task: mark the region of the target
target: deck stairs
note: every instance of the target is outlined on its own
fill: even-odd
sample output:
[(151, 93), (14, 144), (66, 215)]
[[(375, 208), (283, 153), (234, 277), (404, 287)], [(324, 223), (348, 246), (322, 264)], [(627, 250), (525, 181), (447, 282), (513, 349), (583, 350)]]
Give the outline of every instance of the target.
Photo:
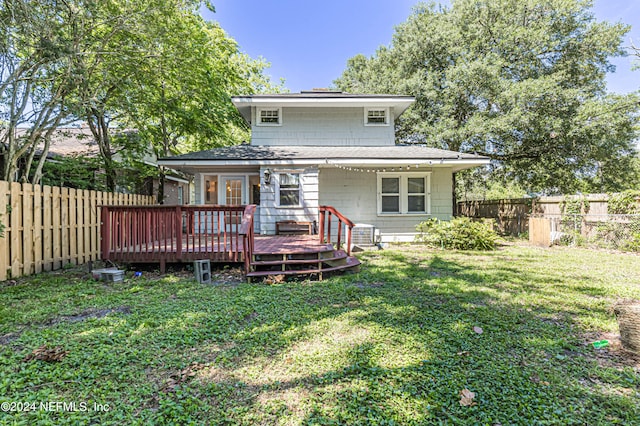
[(258, 278), (266, 278), (272, 276), (303, 276), (312, 277), (322, 280), (327, 274), (335, 272), (359, 272), (360, 261), (355, 256), (349, 256), (343, 249), (335, 249), (332, 244), (319, 244), (313, 247), (300, 247), (284, 246), (276, 247), (272, 250), (268, 249), (260, 252), (254, 252), (250, 264), (250, 271), (246, 273), (247, 279)]

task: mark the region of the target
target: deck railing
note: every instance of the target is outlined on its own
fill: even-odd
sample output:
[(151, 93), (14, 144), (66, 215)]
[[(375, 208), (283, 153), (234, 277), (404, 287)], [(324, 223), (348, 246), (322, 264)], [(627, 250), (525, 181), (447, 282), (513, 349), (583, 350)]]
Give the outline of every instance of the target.
[(342, 245), (343, 228), (346, 235), (346, 241), (345, 248), (348, 255), (350, 255), (351, 246), (352, 230), (355, 225), (351, 220), (346, 217), (333, 207), (329, 206), (319, 206), (319, 213), (320, 218), (319, 225), (319, 235), (321, 243), (332, 243), (332, 216), (337, 219), (336, 249), (340, 249)]
[(158, 206), (102, 206), (101, 221), (101, 255), (103, 260), (138, 262), (160, 262), (163, 270), (165, 262), (175, 262), (208, 259), (215, 261), (238, 262), (243, 261), (242, 252), (244, 243), (240, 231), (245, 206), (224, 206), (212, 205), (190, 206)]
[(254, 248), (254, 215), (257, 205), (247, 205), (245, 208), (239, 232), (243, 239), (245, 274), (250, 271)]
[[(101, 258), (106, 261), (121, 262), (160, 262), (160, 268), (163, 272), (167, 262), (185, 262), (206, 259), (216, 262), (244, 262), (245, 270), (249, 272), (254, 250), (254, 218), (257, 205), (237, 206), (203, 205), (197, 206), (175, 206), (158, 205), (154, 206), (102, 206), (101, 217)], [(319, 206), (319, 237), (321, 243), (335, 243), (338, 249), (345, 245), (346, 252), (350, 255), (352, 230), (355, 224), (331, 206)], [(332, 230), (336, 230), (335, 240), (332, 237)]]

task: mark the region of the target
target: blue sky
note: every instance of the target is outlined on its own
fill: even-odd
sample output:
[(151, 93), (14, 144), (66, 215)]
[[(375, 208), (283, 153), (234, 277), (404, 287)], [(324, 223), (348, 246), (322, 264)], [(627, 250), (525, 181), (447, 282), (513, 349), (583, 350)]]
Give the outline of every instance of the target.
[[(359, 53), (369, 56), (373, 54), (379, 46), (390, 43), (395, 26), (407, 20), (417, 0), (328, 0), (317, 2), (302, 0), (213, 0), (217, 13), (205, 12), (205, 18), (217, 21), (226, 32), (237, 41), (241, 49), (252, 57), (263, 57), (272, 65), (266, 72), (275, 80), (285, 78), (285, 86), (293, 92), (328, 86), (344, 71), (348, 59)], [(595, 0), (594, 11), (597, 19), (632, 24), (632, 29), (623, 42), (627, 46), (633, 41), (640, 47), (640, 0)], [(632, 57), (612, 59), (617, 71), (607, 76), (608, 91), (626, 93), (640, 89), (640, 70), (631, 71)]]

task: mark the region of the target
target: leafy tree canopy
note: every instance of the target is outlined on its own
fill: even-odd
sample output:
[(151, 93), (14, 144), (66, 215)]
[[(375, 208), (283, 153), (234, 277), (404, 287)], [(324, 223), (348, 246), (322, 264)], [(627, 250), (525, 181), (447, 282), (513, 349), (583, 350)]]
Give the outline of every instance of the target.
[[(0, 0), (0, 136), (0, 179), (42, 182), (44, 162), (53, 131), (59, 126), (83, 121), (90, 129), (98, 145), (108, 189), (115, 190), (117, 165), (113, 158), (139, 158), (145, 154), (168, 155), (181, 149), (204, 149), (223, 144), (235, 143), (247, 138), (249, 131), (229, 99), (232, 95), (274, 89), (263, 71), (267, 64), (262, 60), (254, 60), (240, 52), (236, 43), (218, 25), (204, 21), (198, 10), (204, 5), (213, 8), (207, 0), (65, 0)], [(134, 129), (140, 136), (136, 139), (123, 139), (116, 136)]]
[(399, 142), (425, 144), (445, 149), (475, 152), (490, 157), (498, 171), (510, 179), (516, 180), (529, 191), (572, 192), (589, 185), (604, 191), (621, 189), (630, 183), (621, 178), (635, 154), (633, 140), (637, 135), (638, 95), (615, 95), (606, 93), (605, 74), (614, 70), (608, 58), (624, 54), (620, 44), (629, 27), (620, 23), (597, 22), (591, 11), (592, 1), (585, 0), (453, 0), (450, 8), (426, 4), (417, 5), (408, 21), (397, 27), (391, 45), (382, 47), (370, 58), (358, 55), (350, 59), (342, 76), (334, 82), (339, 89), (354, 93), (385, 93), (410, 94), (416, 97), (416, 103), (396, 122)]

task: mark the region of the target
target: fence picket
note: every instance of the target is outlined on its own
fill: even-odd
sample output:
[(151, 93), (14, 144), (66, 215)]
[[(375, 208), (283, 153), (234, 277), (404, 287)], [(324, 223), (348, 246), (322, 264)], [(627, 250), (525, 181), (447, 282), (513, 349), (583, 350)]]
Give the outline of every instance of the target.
[(83, 255), (79, 263), (85, 263), (91, 260), (91, 256), (90, 223), (90, 191), (84, 190), (82, 193), (82, 203), (81, 207), (83, 219), (82, 224), (82, 231), (84, 236), (83, 251)]
[(62, 226), (61, 222), (62, 206), (61, 188), (57, 187), (53, 187), (52, 192), (51, 213), (53, 218), (52, 222), (53, 246), (53, 255), (52, 259), (53, 263), (52, 270), (60, 269), (62, 265)]
[(9, 241), (9, 231), (8, 227), (10, 226), (7, 208), (9, 201), (9, 184), (5, 181), (0, 181), (0, 223), (5, 227), (4, 232), (4, 236), (0, 236), (0, 281), (5, 281), (8, 277), (8, 271), (10, 267), (9, 258), (10, 260)]
[(34, 272), (38, 273), (42, 272), (43, 260), (43, 242), (42, 238), (43, 234), (42, 196), (42, 187), (36, 184), (33, 188), (33, 223), (32, 227), (33, 231), (33, 256)]
[(22, 189), (20, 184), (15, 182), (11, 184), (10, 196), (11, 198), (10, 204), (11, 208), (10, 215), (10, 230), (9, 228), (11, 259), (11, 277), (15, 278), (23, 275), (22, 250), (22, 193)]
[(22, 275), (28, 275), (32, 274), (34, 270), (33, 265), (34, 239), (33, 220), (33, 200), (34, 196), (33, 191), (33, 185), (29, 184), (22, 184), (22, 216), (23, 226), (22, 235), (23, 247), (22, 260), (23, 268)]
[(42, 204), (43, 226), (42, 238), (43, 246), (43, 250), (42, 254), (43, 258), (43, 271), (51, 271), (53, 267), (53, 245), (52, 210), (52, 193), (51, 195), (52, 188), (49, 186), (43, 186), (42, 191)]

